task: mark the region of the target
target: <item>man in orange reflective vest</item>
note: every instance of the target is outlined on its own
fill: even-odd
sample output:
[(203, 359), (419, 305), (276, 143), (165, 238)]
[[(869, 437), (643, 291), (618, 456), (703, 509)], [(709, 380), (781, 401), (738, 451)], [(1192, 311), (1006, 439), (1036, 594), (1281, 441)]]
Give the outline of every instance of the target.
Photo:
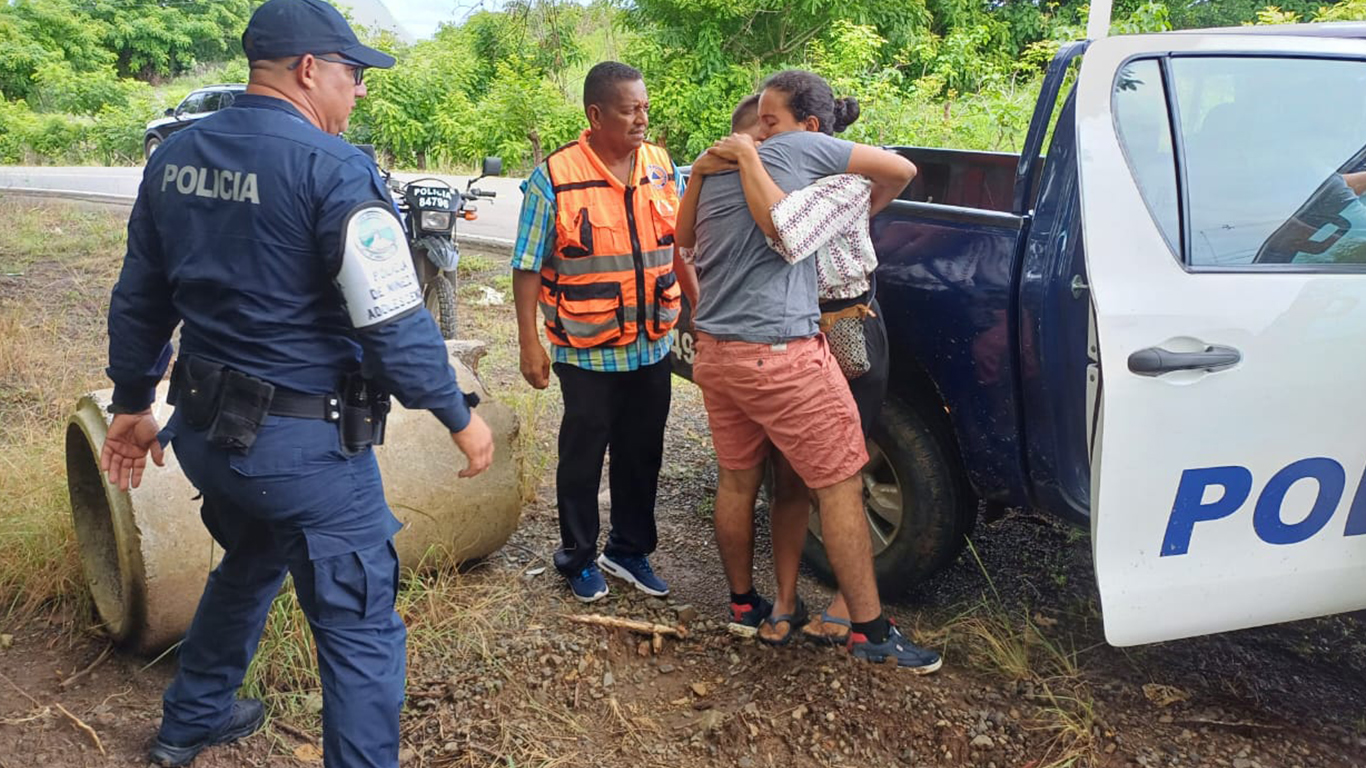
[[(696, 299), (695, 276), (674, 251), (674, 224), (684, 182), (663, 148), (645, 142), (649, 104), (641, 72), (619, 62), (602, 62), (591, 68), (584, 83), (584, 104), (589, 126), (578, 139), (555, 151), (527, 178), (512, 262), (522, 375), (537, 390), (548, 387), (551, 365), (560, 380), (565, 409), (558, 438), (557, 504), (562, 542), (554, 561), (578, 599), (590, 603), (608, 594), (603, 570), (654, 596), (668, 595), (668, 584), (652, 571), (648, 558), (656, 546), (655, 502), (671, 388), (670, 347), (684, 289)], [(611, 530), (601, 556), (596, 558), (599, 529), (598, 493), (605, 453), (610, 449)], [(537, 326), (542, 326), (553, 350), (547, 356)]]

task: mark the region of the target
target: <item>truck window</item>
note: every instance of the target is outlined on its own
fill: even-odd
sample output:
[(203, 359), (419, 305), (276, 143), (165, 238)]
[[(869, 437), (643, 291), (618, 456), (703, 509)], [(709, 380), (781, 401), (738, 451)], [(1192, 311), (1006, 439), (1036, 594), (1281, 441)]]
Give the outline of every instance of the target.
[(1174, 254), (1180, 252), (1179, 207), (1171, 127), (1160, 65), (1156, 59), (1132, 62), (1121, 70), (1115, 82), (1113, 105), (1117, 129), (1131, 170), (1148, 206), (1149, 211)]
[[(1132, 62), (1117, 77), (1114, 99), (1116, 127), (1133, 173), (1151, 213), (1172, 248), (1188, 266), (1256, 269), (1292, 265), (1341, 265), (1366, 263), (1366, 208), (1361, 200), (1366, 182), (1366, 62), (1344, 59), (1202, 56), (1172, 57), (1165, 84), (1157, 59)], [(1187, 212), (1187, 253), (1181, 253), (1177, 173)], [(1172, 146), (1173, 125), (1185, 166), (1178, 168)], [(1167, 108), (1167, 87), (1175, 90), (1176, 120)]]

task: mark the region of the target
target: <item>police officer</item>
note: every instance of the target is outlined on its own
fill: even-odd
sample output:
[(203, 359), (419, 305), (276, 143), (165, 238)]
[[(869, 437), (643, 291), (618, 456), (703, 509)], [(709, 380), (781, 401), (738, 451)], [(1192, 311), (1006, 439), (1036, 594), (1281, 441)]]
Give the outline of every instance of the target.
[[(489, 466), (494, 450), (488, 426), (466, 407), (437, 328), (422, 302), (400, 221), (372, 161), (336, 135), (346, 128), (367, 67), (391, 67), (395, 59), (361, 44), (340, 14), (323, 0), (269, 0), (255, 11), (242, 38), (250, 69), (249, 88), (232, 106), (171, 137), (147, 164), (129, 224), (127, 256), (112, 297), (109, 321), (113, 416), (100, 465), (119, 488), (138, 485), (148, 451), (159, 465), (164, 442), (171, 442), (185, 474), (203, 494), (202, 520), (224, 550), (179, 653), (179, 671), (164, 696), (164, 718), (150, 757), (161, 765), (187, 765), (206, 746), (231, 742), (258, 730), (264, 719), (260, 701), (234, 699), (258, 643), (272, 600), (289, 572), (316, 641), (323, 695), (324, 758), (327, 766), (396, 766), (399, 747), (399, 714), (404, 695), (406, 631), (394, 608), (399, 568), (391, 538), (401, 527), (386, 505), (372, 449), (388, 401), (375, 392), (390, 392), (407, 407), (431, 410), (469, 460), (460, 476), (474, 476)], [(149, 407), (172, 354), (169, 339), (181, 322), (181, 351), (171, 378), (175, 413), (160, 436)]]

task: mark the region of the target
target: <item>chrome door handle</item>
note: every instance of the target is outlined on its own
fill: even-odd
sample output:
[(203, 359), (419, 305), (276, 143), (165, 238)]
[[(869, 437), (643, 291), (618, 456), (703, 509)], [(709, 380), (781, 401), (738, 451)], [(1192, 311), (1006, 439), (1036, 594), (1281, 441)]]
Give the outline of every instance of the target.
[(1208, 345), (1203, 352), (1174, 352), (1157, 347), (1151, 347), (1134, 352), (1128, 359), (1128, 365), (1131, 372), (1144, 376), (1160, 376), (1170, 372), (1190, 370), (1216, 371), (1233, 366), (1241, 361), (1241, 351), (1231, 347), (1219, 345)]

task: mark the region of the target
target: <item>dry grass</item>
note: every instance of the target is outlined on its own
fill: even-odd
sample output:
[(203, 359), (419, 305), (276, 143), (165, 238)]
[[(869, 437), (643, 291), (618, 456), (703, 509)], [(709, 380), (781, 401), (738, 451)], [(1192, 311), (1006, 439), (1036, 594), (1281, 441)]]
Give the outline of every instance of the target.
[[(24, 619), (44, 607), (88, 600), (75, 547), (66, 488), (63, 438), (66, 418), (81, 394), (107, 385), (102, 372), (107, 298), (123, 254), (125, 214), (115, 211), (94, 211), (65, 206), (34, 206), (0, 198), (0, 219), (8, 224), (0, 233), (0, 400), (0, 437), (7, 449), (0, 457), (0, 497), (5, 500), (0, 522), (0, 614), (6, 620)], [(74, 610), (69, 615), (84, 616), (86, 611)]]
[(432, 552), (404, 582), (397, 600), (397, 609), (408, 627), (410, 660), (415, 666), (427, 658), (455, 664), (477, 661), (501, 671), (502, 658), (497, 654), (493, 638), (525, 623), (527, 612), (526, 597), (516, 571), (481, 568), (466, 572), (442, 553)]
[(1077, 680), (1067, 680), (1059, 683), (1072, 692), (1058, 693), (1048, 684), (1044, 683), (1042, 696), (1046, 701), (1041, 708), (1041, 722), (1035, 727), (1051, 734), (1044, 757), (1040, 762), (1040, 768), (1066, 768), (1095, 765), (1100, 759), (1097, 740), (1097, 734), (1101, 726), (1094, 703), (1084, 683)]
[[(403, 743), (425, 745), (423, 764), (447, 767), (523, 766), (545, 768), (588, 764), (575, 746), (579, 739), (621, 738), (658, 728), (633, 708), (610, 698), (575, 712), (568, 703), (534, 684), (526, 666), (541, 654), (542, 635), (535, 624), (528, 625), (527, 616), (546, 615), (545, 595), (521, 582), (520, 570), (482, 566), (466, 572), (435, 552), (403, 581), (396, 606), (408, 629), (407, 702), (401, 726)], [(242, 694), (266, 699), (272, 716), (290, 723), (289, 732), (320, 733), (321, 690), (306, 621), (290, 589), (277, 598)], [(598, 659), (588, 674), (603, 674)], [(294, 742), (281, 738), (287, 752)]]
[(523, 459), (519, 488), (522, 504), (531, 504), (537, 500), (540, 486), (556, 460), (556, 447), (547, 444), (545, 436), (558, 434), (557, 411), (558, 392), (551, 390), (534, 390), (528, 387), (507, 394), (503, 397), (518, 417), (520, 428), (516, 438), (516, 449)]
[[(517, 572), (481, 568), (467, 573), (440, 553), (433, 552), (403, 580), (395, 605), (408, 630), (407, 652), (410, 672), (464, 668), (474, 665), (494, 673), (501, 673), (504, 657), (498, 653), (495, 637), (523, 623), (527, 610), (523, 589), (517, 580)], [(293, 589), (285, 588), (274, 601), (260, 645), (244, 683), (243, 694), (267, 700), (275, 717), (284, 717), (296, 725), (317, 727), (321, 704), (321, 692), (314, 641)]]
[(1095, 734), (1100, 725), (1095, 705), (1078, 663), (1078, 652), (1044, 630), (1044, 620), (1032, 616), (1027, 608), (1009, 609), (1005, 605), (970, 541), (969, 551), (988, 583), (989, 593), (936, 628), (918, 633), (933, 645), (961, 655), (960, 663), (1001, 678), (1028, 683), (1033, 691), (1029, 696), (1038, 706), (1038, 716), (1031, 728), (1050, 734), (1044, 752), (1034, 764), (1039, 768), (1067, 768), (1097, 764), (1099, 756)]

